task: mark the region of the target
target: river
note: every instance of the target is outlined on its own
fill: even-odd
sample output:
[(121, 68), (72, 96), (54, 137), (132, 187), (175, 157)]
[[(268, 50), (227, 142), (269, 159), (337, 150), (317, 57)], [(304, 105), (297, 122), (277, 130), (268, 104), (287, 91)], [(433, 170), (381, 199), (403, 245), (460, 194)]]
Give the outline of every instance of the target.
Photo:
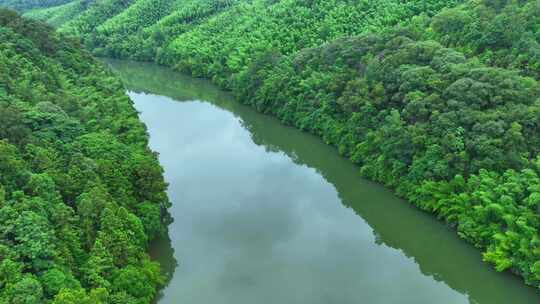
[(184, 303), (197, 304), (358, 304), (458, 304), (462, 303), (499, 304), (540, 303), (540, 294), (533, 288), (525, 286), (519, 277), (506, 273), (497, 273), (488, 265), (482, 262), (480, 252), (457, 237), (456, 232), (431, 215), (420, 211), (381, 186), (363, 179), (355, 166), (317, 138), (281, 124), (277, 120), (238, 103), (229, 95), (204, 80), (195, 79), (153, 64), (112, 60), (108, 62), (124, 81), (129, 94), (148, 129), (151, 148), (158, 152), (169, 187), (168, 194), (174, 206), (170, 210), (175, 222), (169, 227), (169, 239), (152, 243), (152, 255), (164, 265), (164, 272), (171, 278), (155, 302), (162, 304)]

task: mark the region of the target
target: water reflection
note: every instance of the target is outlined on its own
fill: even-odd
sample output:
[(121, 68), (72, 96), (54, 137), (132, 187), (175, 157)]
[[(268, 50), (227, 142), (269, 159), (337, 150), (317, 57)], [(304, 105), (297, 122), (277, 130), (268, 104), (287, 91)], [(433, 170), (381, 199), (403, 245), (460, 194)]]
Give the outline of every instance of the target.
[[(150, 255), (152, 259), (159, 262), (161, 266), (162, 274), (164, 277), (164, 285), (167, 286), (172, 279), (176, 269), (179, 265), (174, 255), (174, 250), (169, 235), (165, 235), (154, 240), (150, 243)], [(154, 303), (157, 303), (159, 299), (163, 296), (163, 291), (161, 290), (158, 297)]]
[[(495, 273), (488, 265), (482, 263), (479, 252), (458, 239), (455, 232), (438, 222), (430, 215), (420, 212), (378, 185), (363, 180), (354, 166), (316, 138), (280, 124), (273, 118), (259, 114), (233, 101), (231, 97), (204, 81), (193, 79), (155, 65), (114, 61), (113, 66), (123, 77), (142, 118), (149, 126), (152, 147), (161, 153), (160, 159), (165, 168), (167, 181), (171, 184), (169, 194), (174, 204), (172, 212), (175, 220), (170, 229), (171, 243), (181, 264), (159, 303), (174, 303), (181, 301), (192, 303), (476, 303), (485, 304), (538, 303), (540, 298), (536, 290), (527, 287), (515, 276)], [(181, 101), (203, 100), (208, 102), (174, 102), (170, 99)]]

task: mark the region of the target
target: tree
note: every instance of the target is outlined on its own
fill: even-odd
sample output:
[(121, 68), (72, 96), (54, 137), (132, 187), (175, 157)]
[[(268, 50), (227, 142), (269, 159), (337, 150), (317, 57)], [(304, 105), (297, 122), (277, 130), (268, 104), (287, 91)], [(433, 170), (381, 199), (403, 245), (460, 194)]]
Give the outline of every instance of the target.
[(39, 281), (32, 276), (26, 275), (19, 281), (8, 287), (5, 292), (9, 303), (18, 304), (39, 304), (43, 303), (43, 291)]

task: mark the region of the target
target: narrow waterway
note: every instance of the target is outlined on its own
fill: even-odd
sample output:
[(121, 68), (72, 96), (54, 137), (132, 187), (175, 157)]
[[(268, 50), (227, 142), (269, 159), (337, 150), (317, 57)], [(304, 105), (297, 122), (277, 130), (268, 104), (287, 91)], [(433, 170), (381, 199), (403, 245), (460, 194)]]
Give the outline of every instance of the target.
[(161, 261), (171, 278), (156, 302), (160, 304), (186, 303), (199, 304), (359, 304), (453, 304), (468, 303), (491, 304), (525, 304), (540, 303), (540, 295), (535, 289), (525, 286), (520, 279), (507, 273), (498, 273), (481, 261), (480, 252), (459, 239), (452, 229), (393, 195), (391, 191), (361, 178), (357, 168), (317, 138), (281, 124), (273, 118), (263, 115), (234, 101), (231, 96), (205, 81), (191, 78), (157, 65), (124, 61), (108, 61), (124, 80), (129, 94), (148, 128), (151, 148), (159, 153), (169, 187), (174, 222), (170, 227), (169, 239), (154, 243), (152, 251), (155, 258)]

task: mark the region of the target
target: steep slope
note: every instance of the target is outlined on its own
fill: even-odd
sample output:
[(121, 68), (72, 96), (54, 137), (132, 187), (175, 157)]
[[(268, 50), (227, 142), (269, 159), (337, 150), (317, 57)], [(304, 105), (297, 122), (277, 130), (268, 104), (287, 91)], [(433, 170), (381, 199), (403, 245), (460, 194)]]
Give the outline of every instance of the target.
[(92, 33), (96, 28), (111, 18), (119, 14), (137, 0), (104, 0), (100, 1), (92, 0), (86, 0), (81, 7), (85, 10), (76, 16), (76, 18), (64, 24), (60, 29), (61, 32), (76, 36), (84, 36), (88, 33)]
[(417, 14), (433, 14), (445, 6), (452, 6), (453, 1), (404, 1), (386, 0), (381, 2), (365, 1), (339, 1), (320, 0), (310, 1), (286, 0), (274, 3), (257, 1), (251, 4), (241, 4), (212, 19), (191, 31), (179, 36), (165, 47), (163, 54), (158, 58), (159, 62), (175, 66), (184, 71), (188, 71), (197, 76), (209, 77), (225, 87), (230, 87), (230, 76), (244, 70), (257, 55), (271, 49), (283, 54), (292, 54), (304, 48), (316, 46), (336, 38), (367, 32), (381, 32), (400, 22), (405, 22)]
[(432, 41), (416, 41), (412, 33), (401, 30), (394, 34), (378, 35), (371, 34), (340, 40), (317, 48), (304, 50), (291, 58), (270, 52), (260, 57), (240, 78), (236, 85), (236, 92), (239, 99), (261, 111), (275, 115), (283, 121), (320, 136), (328, 143), (338, 147), (340, 152), (359, 165), (363, 175), (397, 189), (398, 193), (421, 208), (434, 213), (456, 227), (460, 236), (484, 250), (484, 259), (494, 264), (498, 271), (509, 269), (523, 276), (528, 283), (538, 286), (540, 282), (540, 240), (538, 236), (540, 221), (538, 210), (540, 203), (540, 142), (537, 135), (540, 131), (540, 84), (532, 78), (522, 77), (515, 71), (487, 67), (475, 60), (469, 60), (462, 54)]
[(78, 37), (97, 54), (118, 57), (127, 57), (148, 60), (152, 60), (160, 50), (178, 35), (191, 29), (211, 16), (220, 12), (235, 4), (237, 0), (167, 0), (155, 1), (147, 0), (129, 1), (109, 0), (105, 1), (77, 0), (67, 4), (47, 9), (30, 11), (24, 16), (44, 21), (56, 27), (61, 31), (69, 35)]
[[(410, 1), (406, 3), (390, 0), (383, 3), (338, 1), (304, 1), (292, 0), (276, 2), (267, 1), (199, 0), (154, 1), (136, 0), (134, 6), (108, 21), (104, 16), (113, 17), (133, 1), (110, 0), (97, 2), (94, 6), (102, 8), (86, 14), (96, 18), (82, 17), (79, 22), (77, 17), (85, 8), (80, 4), (89, 0), (77, 0), (69, 5), (42, 11), (29, 12), (28, 16), (38, 18), (60, 27), (64, 31), (84, 38), (88, 45), (102, 55), (151, 60), (157, 56), (160, 62), (177, 65), (184, 70), (208, 77), (215, 77), (224, 85), (228, 74), (237, 72), (249, 64), (249, 58), (271, 47), (283, 53), (294, 52), (305, 47), (312, 47), (339, 37), (354, 35), (366, 32), (379, 32), (397, 23), (406, 24), (413, 16), (436, 16), (421, 27), (423, 40), (435, 40), (447, 47), (456, 48), (467, 56), (476, 56), (488, 65), (521, 70), (527, 76), (540, 77), (540, 19), (540, 0), (467, 1), (457, 6), (461, 1)], [(76, 26), (63, 26), (65, 21), (74, 18)]]
[[(315, 46), (338, 37), (353, 35), (368, 31), (380, 31), (407, 20), (419, 14), (433, 15), (444, 7), (455, 5), (459, 1), (407, 1), (386, 0), (382, 3), (369, 1), (354, 2), (339, 0), (334, 1), (324, 0), (309, 1), (289, 0), (276, 2), (266, 1), (218, 1), (196, 0), (191, 2), (185, 1), (157, 1), (140, 0), (127, 2), (133, 5), (121, 12), (118, 11), (127, 7), (126, 1), (108, 0), (107, 11), (111, 18), (106, 21), (104, 13), (88, 10), (80, 17), (60, 28), (63, 32), (83, 38), (86, 45), (103, 55), (150, 59), (153, 53), (148, 54), (150, 49), (155, 50), (158, 62), (176, 66), (197, 76), (209, 77), (226, 86), (230, 86), (229, 79), (231, 74), (237, 73), (246, 68), (252, 58), (268, 49), (274, 49), (284, 54), (293, 53), (303, 48)], [(171, 31), (168, 27), (194, 23), (198, 26)], [(106, 7), (101, 2), (98, 7)]]
[(0, 6), (9, 8), (14, 9), (18, 11), (25, 11), (35, 9), (41, 9), (61, 5), (69, 2), (72, 0), (0, 0)]
[(155, 2), (150, 0), (139, 0), (136, 4), (117, 16), (112, 18), (96, 29), (96, 39), (89, 44), (94, 46), (95, 54), (117, 57), (152, 60), (157, 56), (157, 52), (179, 35), (192, 29), (214, 15), (236, 4), (239, 1), (233, 0), (218, 1), (212, 0), (184, 0)]
[[(103, 45), (107, 45), (111, 52), (117, 53), (118, 56), (128, 56), (141, 48), (141, 41), (136, 41), (138, 37), (137, 35), (139, 31), (155, 23), (162, 18), (172, 12), (175, 5), (175, 1), (167, 0), (139, 0), (117, 15), (107, 20), (96, 29), (97, 38), (89, 43), (96, 46)], [(120, 43), (127, 46), (118, 51), (114, 52), (115, 46)], [(133, 57), (137, 57), (134, 53)]]
[(45, 9), (37, 10), (33, 10), (26, 13), (23, 15), (26, 17), (46, 22), (55, 27), (59, 27), (79, 17), (88, 7), (91, 3), (90, 1), (82, 0), (78, 0), (61, 5)]
[(435, 39), (448, 47), (453, 47), (463, 52), (468, 56), (476, 56), (489, 65), (507, 68), (520, 69), (524, 75), (532, 76), (539, 80), (540, 76), (540, 1), (469, 1), (458, 7), (444, 10), (434, 18), (429, 31), (425, 32), (425, 39)]
[(145, 126), (140, 122), (130, 100), (126, 97), (121, 82), (107, 71), (76, 43), (57, 34), (49, 27), (39, 22), (22, 19), (13, 12), (0, 9), (0, 303), (150, 303), (162, 281), (158, 264), (150, 260), (147, 251), (149, 241), (166, 232), (168, 199), (165, 193), (166, 186), (156, 157), (147, 147), (148, 142)]

